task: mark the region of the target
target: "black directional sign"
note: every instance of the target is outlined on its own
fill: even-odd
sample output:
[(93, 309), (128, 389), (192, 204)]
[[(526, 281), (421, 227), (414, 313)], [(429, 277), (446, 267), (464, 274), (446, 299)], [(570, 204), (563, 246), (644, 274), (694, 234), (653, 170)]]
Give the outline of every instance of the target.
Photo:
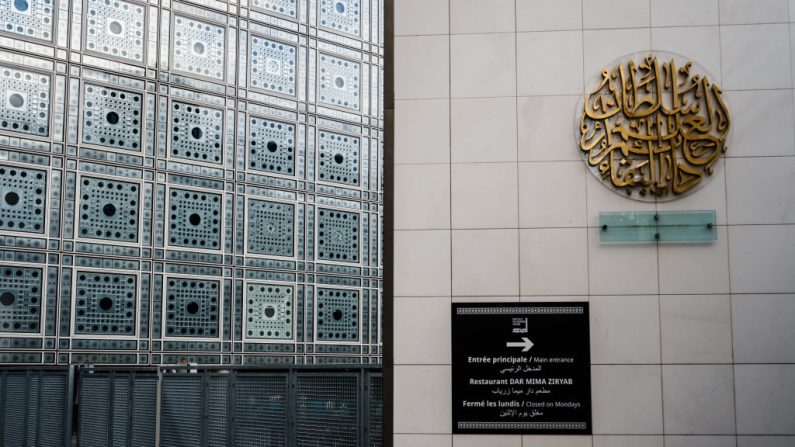
[(592, 434), (588, 302), (548, 302), (544, 303), (460, 303), (452, 305), (452, 363), (453, 433), (490, 434)]

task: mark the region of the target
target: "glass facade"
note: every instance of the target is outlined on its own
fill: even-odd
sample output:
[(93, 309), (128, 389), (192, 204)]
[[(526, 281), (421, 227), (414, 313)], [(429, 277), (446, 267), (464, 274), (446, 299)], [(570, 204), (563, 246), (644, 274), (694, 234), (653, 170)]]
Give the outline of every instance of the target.
[(186, 362), (205, 364), (377, 364), (381, 362), (383, 175), (383, 6), (381, 0), (233, 0), (227, 1), (1, 0), (0, 5), (0, 363), (153, 365)]

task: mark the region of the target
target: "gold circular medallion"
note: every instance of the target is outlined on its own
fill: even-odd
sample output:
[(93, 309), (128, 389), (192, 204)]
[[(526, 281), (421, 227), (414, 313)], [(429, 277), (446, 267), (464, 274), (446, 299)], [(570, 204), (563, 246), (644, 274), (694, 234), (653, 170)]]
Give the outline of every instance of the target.
[(680, 56), (669, 53), (656, 52), (652, 54), (642, 53), (624, 57), (604, 69), (593, 81), (580, 103), (577, 135), (581, 154), (592, 173), (606, 185), (628, 197), (646, 201), (662, 201), (674, 199), (696, 189), (712, 174), (716, 163), (725, 151), (730, 128), (730, 114), (719, 86), (712, 81), (703, 68)]

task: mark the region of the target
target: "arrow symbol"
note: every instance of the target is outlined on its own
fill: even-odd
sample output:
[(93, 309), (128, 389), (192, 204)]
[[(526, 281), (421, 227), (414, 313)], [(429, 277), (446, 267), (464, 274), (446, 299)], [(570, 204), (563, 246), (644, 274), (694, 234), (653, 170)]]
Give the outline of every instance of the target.
[(522, 337), (522, 341), (520, 342), (508, 342), (506, 343), (506, 347), (519, 347), (523, 348), (521, 352), (526, 352), (530, 350), (534, 345), (527, 337)]

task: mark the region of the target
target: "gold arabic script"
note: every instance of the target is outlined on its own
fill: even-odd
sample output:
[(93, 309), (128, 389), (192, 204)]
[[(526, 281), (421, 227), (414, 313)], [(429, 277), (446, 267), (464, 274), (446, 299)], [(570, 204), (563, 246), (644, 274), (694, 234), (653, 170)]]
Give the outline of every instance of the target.
[(595, 90), (588, 93), (585, 99), (580, 124), (580, 148), (589, 166), (605, 182), (609, 181), (615, 188), (624, 190), (627, 195), (643, 199), (663, 198), (683, 194), (699, 184), (705, 175), (712, 175), (714, 165), (726, 148), (726, 140), (730, 126), (730, 116), (719, 87), (702, 74), (692, 72), (692, 62), (686, 62), (679, 68), (673, 58), (664, 62), (649, 53), (639, 62), (630, 60), (611, 69), (604, 69)]

